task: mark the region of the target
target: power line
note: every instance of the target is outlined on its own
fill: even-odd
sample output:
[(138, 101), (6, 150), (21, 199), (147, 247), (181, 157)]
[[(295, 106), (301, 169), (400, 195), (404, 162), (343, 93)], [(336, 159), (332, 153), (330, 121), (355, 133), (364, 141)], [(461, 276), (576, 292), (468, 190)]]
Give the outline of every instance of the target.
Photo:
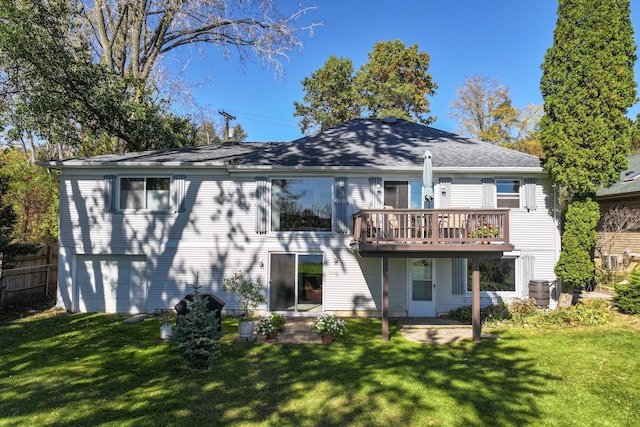
[[(272, 125), (286, 127), (297, 128), (297, 123), (292, 120), (288, 119), (284, 119), (270, 116), (261, 115), (253, 113), (243, 112), (236, 110), (225, 110), (232, 112), (237, 116), (241, 117), (246, 120), (260, 123), (264, 123)], [(256, 118), (250, 118), (254, 116)], [(276, 123), (281, 122), (283, 123)]]

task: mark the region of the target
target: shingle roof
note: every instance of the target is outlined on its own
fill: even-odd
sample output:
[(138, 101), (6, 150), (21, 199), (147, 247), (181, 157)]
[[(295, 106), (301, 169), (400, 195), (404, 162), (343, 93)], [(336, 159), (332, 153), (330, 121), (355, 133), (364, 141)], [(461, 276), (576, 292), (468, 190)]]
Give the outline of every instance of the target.
[(628, 166), (626, 170), (621, 173), (621, 176), (619, 181), (611, 186), (600, 190), (596, 193), (598, 198), (603, 198), (628, 195), (635, 193), (640, 193), (640, 176), (636, 179), (625, 181), (626, 178), (631, 176), (636, 172), (640, 172), (640, 154), (637, 154), (628, 156)]
[(289, 142), (259, 143), (232, 143), (147, 152), (107, 155), (83, 159), (72, 159), (45, 164), (51, 167), (67, 167), (90, 165), (170, 165), (174, 164), (223, 166), (229, 164), (237, 164), (243, 167), (260, 166), (283, 167), (303, 167), (422, 168), (425, 149), (432, 153), (433, 168), (505, 168), (542, 170), (542, 163), (540, 158), (484, 142), (467, 139), (454, 134), (404, 120), (366, 119), (354, 119), (322, 132)]
[(497, 168), (505, 167), (524, 168), (542, 168), (542, 163), (540, 158), (485, 142), (467, 139), (457, 135), (426, 126), (399, 119), (391, 123), (381, 119), (354, 119), (322, 132), (290, 142), (276, 144), (267, 150), (256, 151), (244, 157), (242, 164), (294, 166), (329, 166), (376, 167), (393, 166), (422, 167), (424, 151), (428, 149), (432, 154), (432, 163), (434, 168), (476, 167)]
[(46, 166), (67, 166), (102, 165), (106, 166), (113, 165), (129, 164), (142, 165), (159, 164), (206, 163), (206, 164), (223, 166), (248, 153), (254, 150), (253, 144), (239, 143), (226, 143), (210, 145), (131, 153), (102, 155), (88, 158), (78, 158), (68, 159), (56, 162), (51, 162)]

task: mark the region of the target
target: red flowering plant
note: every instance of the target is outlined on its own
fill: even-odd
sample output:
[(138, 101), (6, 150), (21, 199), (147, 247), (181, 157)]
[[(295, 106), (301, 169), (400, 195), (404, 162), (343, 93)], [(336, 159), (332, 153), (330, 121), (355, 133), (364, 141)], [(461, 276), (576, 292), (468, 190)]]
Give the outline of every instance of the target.
[(485, 223), (481, 223), (475, 231), (468, 232), (467, 235), (468, 238), (490, 238), (497, 237), (501, 234), (498, 226), (493, 225)]

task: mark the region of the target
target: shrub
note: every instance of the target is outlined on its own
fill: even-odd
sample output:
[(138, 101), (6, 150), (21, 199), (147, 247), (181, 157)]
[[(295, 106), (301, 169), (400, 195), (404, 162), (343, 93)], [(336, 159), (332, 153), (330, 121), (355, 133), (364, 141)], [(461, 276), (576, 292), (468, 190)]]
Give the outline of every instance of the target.
[(574, 200), (568, 206), (565, 221), (565, 227), (562, 237), (562, 248), (560, 256), (554, 270), (566, 289), (575, 288), (580, 289), (585, 288), (595, 278), (595, 268), (592, 258), (592, 251), (595, 245), (597, 237), (595, 230), (599, 217), (599, 204), (593, 200), (588, 198), (583, 200)]
[[(511, 316), (507, 307), (503, 302), (485, 307), (480, 309), (481, 322), (483, 323), (493, 321), (500, 321), (509, 319)], [(446, 317), (450, 319), (459, 321), (463, 323), (470, 324), (472, 323), (472, 306), (463, 306), (449, 312)]]
[(497, 303), (499, 304), (494, 304), (481, 309), (481, 319), (483, 323), (492, 322), (498, 322), (511, 319), (511, 314), (507, 305), (503, 303)]
[(238, 298), (238, 305), (245, 315), (245, 320), (253, 320), (253, 310), (257, 308), (258, 305), (266, 302), (266, 298), (263, 294), (263, 287), (259, 279), (255, 282), (249, 280), (244, 272), (238, 271), (229, 278), (224, 279), (223, 284), (223, 291), (236, 294)]
[[(513, 325), (543, 327), (552, 325), (565, 326), (595, 326), (607, 323), (612, 319), (613, 314), (606, 300), (600, 299), (584, 300), (575, 305), (565, 309), (542, 311), (537, 308), (533, 299), (525, 299), (521, 300), (515, 300), (507, 307), (503, 304), (497, 304), (481, 309), (481, 320), (483, 324), (492, 321), (510, 321)], [(471, 306), (464, 306), (450, 312), (447, 317), (456, 320), (469, 324), (471, 323)]]
[(536, 305), (534, 299), (530, 298), (524, 299), (517, 299), (511, 302), (509, 306), (509, 311), (514, 324), (519, 324), (521, 325), (525, 323), (525, 319), (529, 318), (539, 313), (538, 307)]
[(568, 326), (576, 327), (581, 326), (596, 326), (608, 323), (612, 319), (613, 314), (607, 301), (603, 299), (593, 299), (589, 300), (582, 300), (570, 307), (558, 310), (554, 310), (544, 313), (541, 320), (543, 320), (542, 324)]
[(193, 301), (187, 301), (188, 314), (178, 316), (177, 327), (171, 339), (180, 346), (180, 356), (190, 369), (198, 370), (210, 368), (215, 362), (219, 355), (219, 341), (222, 335), (218, 330), (219, 325), (219, 321), (216, 315), (216, 310), (210, 312), (207, 308), (207, 301), (199, 293), (199, 287), (197, 284), (193, 286), (195, 294)]
[(625, 284), (615, 284), (616, 295), (614, 299), (614, 303), (620, 312), (628, 314), (640, 314), (640, 269), (634, 269), (631, 273), (629, 283)]

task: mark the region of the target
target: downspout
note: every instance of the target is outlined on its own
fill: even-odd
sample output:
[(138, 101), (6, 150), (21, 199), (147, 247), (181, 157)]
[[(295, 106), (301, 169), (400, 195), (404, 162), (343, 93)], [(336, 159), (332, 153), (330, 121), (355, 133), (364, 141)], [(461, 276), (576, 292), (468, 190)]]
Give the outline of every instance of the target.
[[(561, 249), (561, 242), (562, 230), (560, 229), (559, 214), (560, 209), (559, 204), (559, 189), (556, 183), (552, 183), (553, 193), (553, 216), (554, 224), (556, 228), (556, 232), (554, 234), (554, 238), (555, 262), (557, 263), (559, 260), (559, 256)], [(557, 277), (556, 278), (555, 294), (556, 304), (560, 297), (562, 291), (562, 287)], [(560, 235), (560, 239), (558, 238)]]

